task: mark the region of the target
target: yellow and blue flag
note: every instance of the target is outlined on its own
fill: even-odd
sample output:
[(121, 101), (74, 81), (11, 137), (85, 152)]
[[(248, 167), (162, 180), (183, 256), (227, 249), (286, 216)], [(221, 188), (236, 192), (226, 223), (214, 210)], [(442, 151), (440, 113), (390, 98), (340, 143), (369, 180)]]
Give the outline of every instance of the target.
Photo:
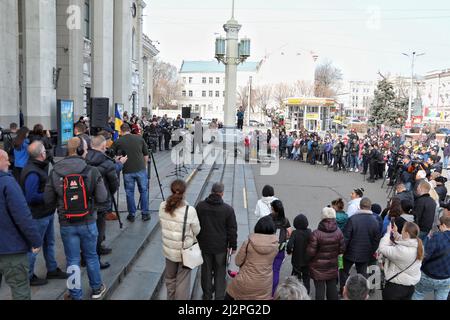
[(119, 138), (121, 130), (120, 129), (123, 123), (123, 105), (119, 104), (116, 104), (115, 107), (115, 126), (114, 141), (115, 141)]

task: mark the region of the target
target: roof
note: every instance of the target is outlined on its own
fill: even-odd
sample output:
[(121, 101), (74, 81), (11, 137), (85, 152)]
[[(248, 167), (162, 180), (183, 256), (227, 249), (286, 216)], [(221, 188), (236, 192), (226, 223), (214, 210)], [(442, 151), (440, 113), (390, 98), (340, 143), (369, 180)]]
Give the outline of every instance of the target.
[[(180, 69), (180, 73), (225, 73), (225, 65), (214, 60), (210, 61), (183, 61), (182, 65)], [(257, 70), (258, 62), (252, 62), (248, 61), (250, 62), (245, 62), (238, 65), (238, 72), (256, 72)]]
[(334, 106), (337, 102), (333, 99), (329, 98), (307, 97), (294, 97), (286, 99), (282, 102), (286, 105), (299, 106), (305, 105), (310, 106)]

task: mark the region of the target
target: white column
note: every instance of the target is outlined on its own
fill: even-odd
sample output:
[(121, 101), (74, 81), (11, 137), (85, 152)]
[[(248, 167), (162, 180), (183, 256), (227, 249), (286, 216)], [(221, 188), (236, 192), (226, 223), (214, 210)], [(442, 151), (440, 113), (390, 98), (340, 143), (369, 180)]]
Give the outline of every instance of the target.
[(132, 93), (131, 86), (131, 57), (132, 19), (131, 14), (132, 0), (115, 0), (114, 3), (114, 103), (123, 103), (126, 111), (130, 109), (130, 103), (129, 99)]
[(53, 82), (53, 74), (56, 67), (56, 0), (27, 0), (23, 2), (23, 56), (24, 60), (23, 103), (22, 109), (24, 116), (26, 126), (31, 127), (35, 124), (40, 123), (47, 129), (56, 129), (56, 92)]
[(92, 46), (93, 50), (92, 54), (93, 58), (92, 68), (93, 66), (92, 89), (91, 97), (96, 97), (109, 98), (110, 106), (110, 115), (113, 111), (113, 47), (114, 41), (113, 37), (114, 19), (114, 0), (96, 0), (90, 2), (93, 7), (93, 12), (92, 16), (93, 20)]
[(146, 3), (142, 0), (137, 0), (137, 17), (138, 21), (137, 26), (137, 45), (139, 68), (139, 91), (138, 93), (139, 97), (138, 102), (139, 100), (137, 111), (136, 109), (136, 114), (140, 116), (142, 113), (142, 108), (147, 106), (148, 99), (145, 95), (145, 82), (144, 82), (146, 71), (144, 64), (143, 43), (143, 13), (145, 6), (146, 8)]
[(0, 126), (4, 127), (9, 127), (9, 123), (14, 122), (19, 123), (19, 102), (18, 59), (18, 5), (17, 0), (2, 0), (0, 3), (0, 58)]
[(227, 53), (226, 57), (227, 61), (226, 66), (225, 104), (224, 111), (224, 127), (229, 128), (236, 128), (236, 115), (237, 111), (236, 106), (237, 85), (238, 41), (238, 34), (241, 27), (233, 18), (224, 25), (224, 29), (227, 33)]
[(61, 69), (56, 95), (58, 99), (69, 99), (74, 101), (75, 120), (84, 113), (84, 103), (83, 64), (84, 32), (83, 31), (84, 25), (82, 22), (83, 17), (84, 1), (80, 0), (57, 0), (56, 5), (57, 49), (57, 64)]

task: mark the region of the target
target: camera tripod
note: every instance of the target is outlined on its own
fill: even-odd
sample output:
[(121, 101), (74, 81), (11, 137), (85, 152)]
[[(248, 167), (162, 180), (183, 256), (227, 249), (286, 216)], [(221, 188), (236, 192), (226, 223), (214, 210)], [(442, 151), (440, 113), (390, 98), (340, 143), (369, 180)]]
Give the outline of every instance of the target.
[(166, 176), (167, 178), (172, 177), (176, 177), (177, 179), (179, 178), (181, 174), (187, 174), (189, 173), (183, 161), (183, 164), (181, 164), (180, 157), (180, 150), (177, 150), (176, 152), (176, 156), (175, 167), (174, 171), (170, 173), (170, 174)]
[[(147, 192), (148, 199), (149, 201), (150, 193), (150, 188), (151, 170), (151, 166), (153, 162), (153, 164), (155, 171), (161, 194), (163, 201), (165, 201), (165, 196), (164, 196), (162, 184), (160, 180), (159, 174), (157, 169), (156, 164), (152, 150), (150, 148), (149, 153), (149, 157), (150, 157), (147, 164), (147, 186), (148, 194)], [(120, 191), (120, 178), (119, 181), (119, 187), (117, 193), (117, 200), (116, 200), (113, 195), (113, 205), (119, 220), (119, 223), (122, 227), (122, 223), (121, 223), (119, 214), (122, 213), (128, 213), (128, 210), (119, 211), (119, 207), (120, 203), (119, 201)], [(141, 210), (142, 195), (140, 195), (140, 196), (137, 208), (139, 210)]]

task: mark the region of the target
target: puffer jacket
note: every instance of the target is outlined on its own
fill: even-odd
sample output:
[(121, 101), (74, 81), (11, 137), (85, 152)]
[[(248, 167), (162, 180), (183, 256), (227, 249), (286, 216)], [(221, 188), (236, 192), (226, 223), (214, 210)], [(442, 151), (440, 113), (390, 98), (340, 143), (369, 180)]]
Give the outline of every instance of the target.
[(275, 197), (271, 196), (269, 197), (263, 197), (259, 200), (258, 200), (255, 211), (255, 216), (256, 214), (257, 219), (259, 219), (270, 214), (271, 214), (271, 203), (276, 200), (279, 200)]
[(251, 234), (248, 240), (244, 241), (235, 259), (236, 264), (240, 267), (239, 273), (227, 287), (227, 293), (236, 300), (268, 300), (272, 299), (273, 273), (272, 267), (275, 256), (278, 254), (278, 237), (275, 235)]
[(309, 265), (311, 278), (315, 280), (324, 281), (338, 278), (338, 256), (345, 252), (345, 246), (344, 237), (341, 231), (337, 226), (336, 219), (325, 219), (320, 222), (317, 230), (313, 231), (307, 249), (307, 254), (312, 258)]
[[(416, 259), (417, 253), (418, 243), (417, 239), (397, 240), (395, 245), (391, 242), (389, 232), (380, 241), (379, 251), (385, 259), (384, 270), (386, 280), (393, 279), (389, 282), (406, 286), (411, 286), (415, 285), (420, 281), (421, 275), (421, 268), (422, 262)], [(405, 270), (394, 278), (391, 278), (403, 270)], [(413, 265), (413, 261), (415, 261)]]
[[(182, 234), (186, 207), (187, 203), (175, 210), (173, 216), (165, 211), (166, 202), (162, 202), (159, 211), (159, 215), (162, 231), (163, 253), (166, 258), (173, 262), (182, 262), (182, 257), (181, 253), (182, 245)], [(189, 206), (188, 215), (186, 225), (186, 237), (184, 243), (184, 248), (188, 248), (196, 242), (196, 237), (200, 231), (200, 225), (195, 207)]]

